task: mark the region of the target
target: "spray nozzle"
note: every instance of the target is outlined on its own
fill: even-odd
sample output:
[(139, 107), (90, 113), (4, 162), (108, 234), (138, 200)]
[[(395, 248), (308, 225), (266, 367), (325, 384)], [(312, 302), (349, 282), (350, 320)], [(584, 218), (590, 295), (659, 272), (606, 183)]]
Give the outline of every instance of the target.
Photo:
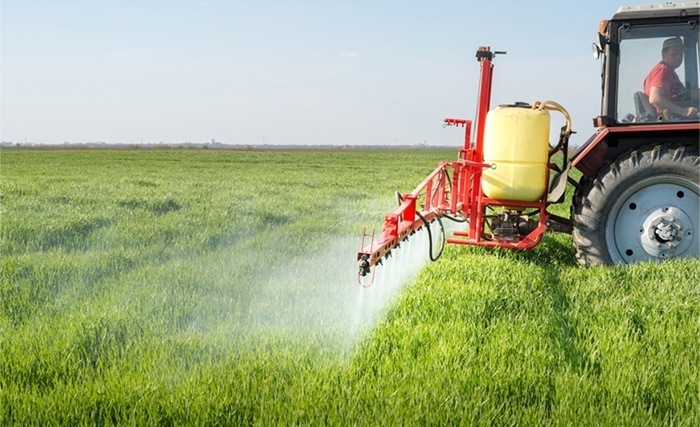
[(360, 259), (358, 263), (359, 267), (359, 272), (357, 273), (363, 277), (370, 273), (370, 268), (369, 257), (367, 254), (363, 254)]

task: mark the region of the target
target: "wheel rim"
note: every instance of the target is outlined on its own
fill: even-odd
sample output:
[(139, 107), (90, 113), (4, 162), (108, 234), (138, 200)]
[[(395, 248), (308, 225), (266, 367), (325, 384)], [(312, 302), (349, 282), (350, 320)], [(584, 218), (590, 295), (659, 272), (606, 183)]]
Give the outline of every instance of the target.
[(647, 260), (662, 260), (675, 257), (687, 257), (698, 256), (697, 230), (700, 220), (699, 206), (700, 201), (698, 185), (683, 177), (659, 176), (641, 180), (626, 190), (612, 207), (606, 226), (605, 238), (607, 247), (613, 262), (618, 263), (632, 263)]

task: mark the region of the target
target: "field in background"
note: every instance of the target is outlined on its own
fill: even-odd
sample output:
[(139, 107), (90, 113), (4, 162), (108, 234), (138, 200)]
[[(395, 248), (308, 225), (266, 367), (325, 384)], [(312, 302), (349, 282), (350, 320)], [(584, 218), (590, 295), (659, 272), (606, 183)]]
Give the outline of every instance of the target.
[(700, 425), (700, 291), (697, 260), (587, 270), (576, 265), (569, 236), (549, 235), (536, 250), (521, 253), (449, 246), (444, 256), (411, 279), (410, 265), (388, 265), (391, 275), (364, 292), (356, 286), (354, 258), (363, 226), (380, 226), (383, 214), (394, 207), (394, 190), (410, 191), (441, 160), (455, 159), (454, 150), (254, 152), (195, 150), (3, 150), (0, 154), (0, 425), (402, 425)]

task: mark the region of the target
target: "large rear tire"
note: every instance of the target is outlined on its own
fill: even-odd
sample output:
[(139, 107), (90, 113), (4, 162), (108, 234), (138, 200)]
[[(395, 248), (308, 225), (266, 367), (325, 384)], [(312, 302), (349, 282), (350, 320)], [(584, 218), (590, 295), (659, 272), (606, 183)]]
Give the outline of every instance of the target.
[(595, 179), (591, 180), (578, 197), (574, 198), (573, 215), (573, 240), (578, 261), (584, 265), (606, 265), (665, 259), (677, 257), (697, 257), (700, 249), (700, 186), (698, 146), (658, 145), (643, 147), (622, 155), (609, 165), (602, 168)]

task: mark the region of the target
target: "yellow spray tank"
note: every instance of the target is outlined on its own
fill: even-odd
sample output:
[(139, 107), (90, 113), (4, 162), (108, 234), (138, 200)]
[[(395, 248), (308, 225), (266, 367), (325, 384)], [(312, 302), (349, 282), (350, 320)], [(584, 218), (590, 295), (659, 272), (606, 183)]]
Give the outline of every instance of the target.
[(548, 178), (550, 114), (548, 110), (559, 110), (566, 118), (568, 132), (571, 124), (568, 112), (554, 101), (535, 102), (532, 106), (523, 103), (501, 106), (488, 112), (485, 123), (483, 151), (484, 163), (493, 164), (492, 168), (485, 170), (482, 175), (482, 190), (486, 196), (493, 199), (532, 202), (540, 200), (544, 195), (548, 185)]

